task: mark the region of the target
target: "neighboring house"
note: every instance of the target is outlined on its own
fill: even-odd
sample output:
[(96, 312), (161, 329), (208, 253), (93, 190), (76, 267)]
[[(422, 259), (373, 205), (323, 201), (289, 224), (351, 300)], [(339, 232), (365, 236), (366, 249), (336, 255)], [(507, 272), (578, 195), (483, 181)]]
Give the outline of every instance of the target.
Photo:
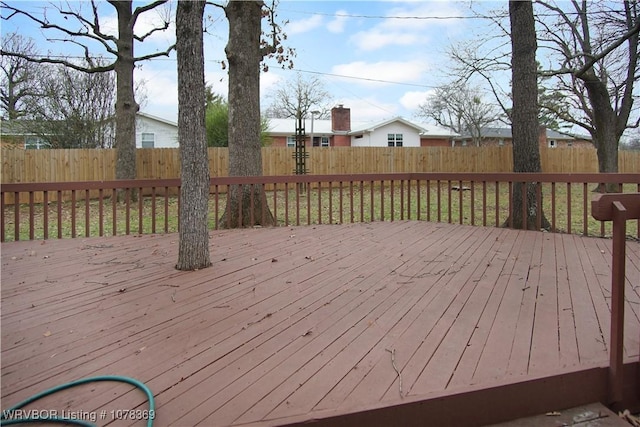
[[(559, 132), (540, 125), (538, 139), (541, 147), (547, 147), (552, 148), (573, 146), (592, 147), (591, 138), (586, 136), (577, 136)], [(482, 127), (480, 133), (481, 142), (479, 146), (508, 146), (512, 145), (512, 133), (510, 128)], [(454, 146), (469, 146), (473, 145), (473, 139), (470, 134), (463, 134), (458, 137), (454, 138)]]
[(136, 126), (136, 148), (175, 148), (179, 147), (178, 136), (178, 123), (158, 117), (149, 114), (138, 112)]
[(30, 130), (32, 122), (16, 120), (0, 120), (0, 148), (38, 149), (49, 148), (51, 147), (50, 143), (37, 134)]
[[(139, 112), (136, 119), (136, 148), (176, 148), (179, 146), (178, 141), (178, 128), (177, 123), (148, 114)], [(0, 147), (5, 148), (10, 147), (32, 149), (49, 148), (50, 144), (41, 137), (27, 129), (33, 128), (30, 121), (13, 121), (3, 120), (0, 124)]]
[[(307, 146), (327, 147), (336, 146), (396, 147), (445, 146), (451, 146), (453, 139), (459, 135), (448, 130), (432, 125), (427, 125), (415, 123), (401, 117), (397, 117), (379, 122), (351, 122), (350, 115), (350, 109), (339, 105), (331, 110), (331, 120), (305, 119), (303, 123), (305, 130)], [(292, 119), (270, 119), (268, 133), (272, 141), (272, 146), (280, 146), (295, 147), (297, 120)]]

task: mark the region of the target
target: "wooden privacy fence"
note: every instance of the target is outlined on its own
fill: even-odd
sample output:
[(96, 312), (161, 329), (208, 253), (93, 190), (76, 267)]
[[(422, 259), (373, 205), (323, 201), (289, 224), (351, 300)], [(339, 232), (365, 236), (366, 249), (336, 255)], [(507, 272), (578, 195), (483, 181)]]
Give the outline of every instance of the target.
[[(421, 147), (415, 148), (331, 147), (327, 148), (309, 148), (308, 170), (310, 174), (320, 175), (372, 173), (456, 172), (482, 173), (512, 172), (512, 147)], [(29, 150), (2, 149), (2, 183), (91, 181), (115, 180), (115, 150), (105, 149)], [(598, 171), (596, 151), (590, 148), (568, 147), (566, 148), (541, 149), (542, 173), (594, 173)], [(179, 178), (179, 149), (137, 149), (137, 179), (164, 179)], [(293, 148), (277, 147), (262, 148), (263, 174), (268, 176), (294, 175)], [(212, 177), (228, 176), (228, 150), (224, 148), (209, 148), (209, 163)], [(640, 173), (640, 152), (619, 151), (619, 173)]]

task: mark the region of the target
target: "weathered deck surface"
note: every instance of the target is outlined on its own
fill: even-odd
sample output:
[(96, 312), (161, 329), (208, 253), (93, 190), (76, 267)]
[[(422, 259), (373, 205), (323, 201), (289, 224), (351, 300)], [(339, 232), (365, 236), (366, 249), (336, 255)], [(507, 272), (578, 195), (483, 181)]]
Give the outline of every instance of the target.
[[(158, 403), (156, 426), (271, 424), (317, 418), (326, 412), (332, 414), (419, 400), (422, 395), (453, 393), (461, 389), (608, 364), (611, 240), (575, 236), (422, 222), (395, 222), (221, 231), (211, 232), (212, 268), (194, 272), (175, 271), (178, 235), (157, 235), (7, 243), (2, 244), (1, 387), (3, 409), (46, 388), (88, 376), (112, 374), (134, 377), (148, 384)], [(125, 385), (102, 383), (60, 393), (33, 407), (90, 411), (146, 407), (144, 396)], [(640, 345), (640, 243), (628, 242), (625, 358), (637, 361)], [(112, 420), (109, 413), (98, 424)]]

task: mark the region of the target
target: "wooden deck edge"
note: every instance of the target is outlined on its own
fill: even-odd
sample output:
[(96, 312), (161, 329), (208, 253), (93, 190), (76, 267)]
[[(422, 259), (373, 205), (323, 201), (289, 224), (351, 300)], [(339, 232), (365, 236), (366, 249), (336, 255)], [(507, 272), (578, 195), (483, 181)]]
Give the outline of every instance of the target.
[[(451, 391), (435, 393), (423, 396), (413, 396), (406, 398), (405, 402), (388, 405), (381, 404), (364, 410), (355, 409), (351, 412), (341, 409), (319, 412), (313, 412), (308, 415), (268, 420), (253, 425), (261, 425), (296, 426), (300, 425), (327, 426), (342, 426), (349, 427), (355, 425), (380, 426), (391, 426), (395, 425), (412, 426), (436, 425), (441, 426), (482, 426), (553, 411), (561, 410), (594, 402), (607, 402), (608, 388), (608, 367), (599, 366), (587, 369), (567, 371), (543, 377), (529, 378), (523, 381), (496, 384), (458, 390), (451, 395)], [(624, 365), (625, 391), (625, 400), (614, 406), (614, 410), (623, 409), (640, 410), (640, 360)]]

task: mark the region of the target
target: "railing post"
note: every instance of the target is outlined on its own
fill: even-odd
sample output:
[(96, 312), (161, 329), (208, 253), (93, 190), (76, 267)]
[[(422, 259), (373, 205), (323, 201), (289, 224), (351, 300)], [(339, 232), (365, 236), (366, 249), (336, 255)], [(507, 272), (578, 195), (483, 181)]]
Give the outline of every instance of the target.
[(612, 288), (610, 338), (610, 357), (609, 390), (610, 403), (619, 402), (623, 399), (623, 365), (624, 331), (624, 300), (626, 244), (626, 217), (627, 211), (622, 203), (614, 200), (612, 208), (613, 230), (612, 255)]
[(624, 309), (625, 299), (624, 295), (625, 279), (626, 245), (626, 220), (640, 218), (640, 193), (608, 193), (596, 195), (592, 202), (592, 216), (596, 219), (602, 221), (613, 221), (612, 262), (612, 272), (610, 342), (609, 349), (610, 355), (608, 395), (610, 404), (623, 402), (624, 396), (623, 358), (624, 348)]

